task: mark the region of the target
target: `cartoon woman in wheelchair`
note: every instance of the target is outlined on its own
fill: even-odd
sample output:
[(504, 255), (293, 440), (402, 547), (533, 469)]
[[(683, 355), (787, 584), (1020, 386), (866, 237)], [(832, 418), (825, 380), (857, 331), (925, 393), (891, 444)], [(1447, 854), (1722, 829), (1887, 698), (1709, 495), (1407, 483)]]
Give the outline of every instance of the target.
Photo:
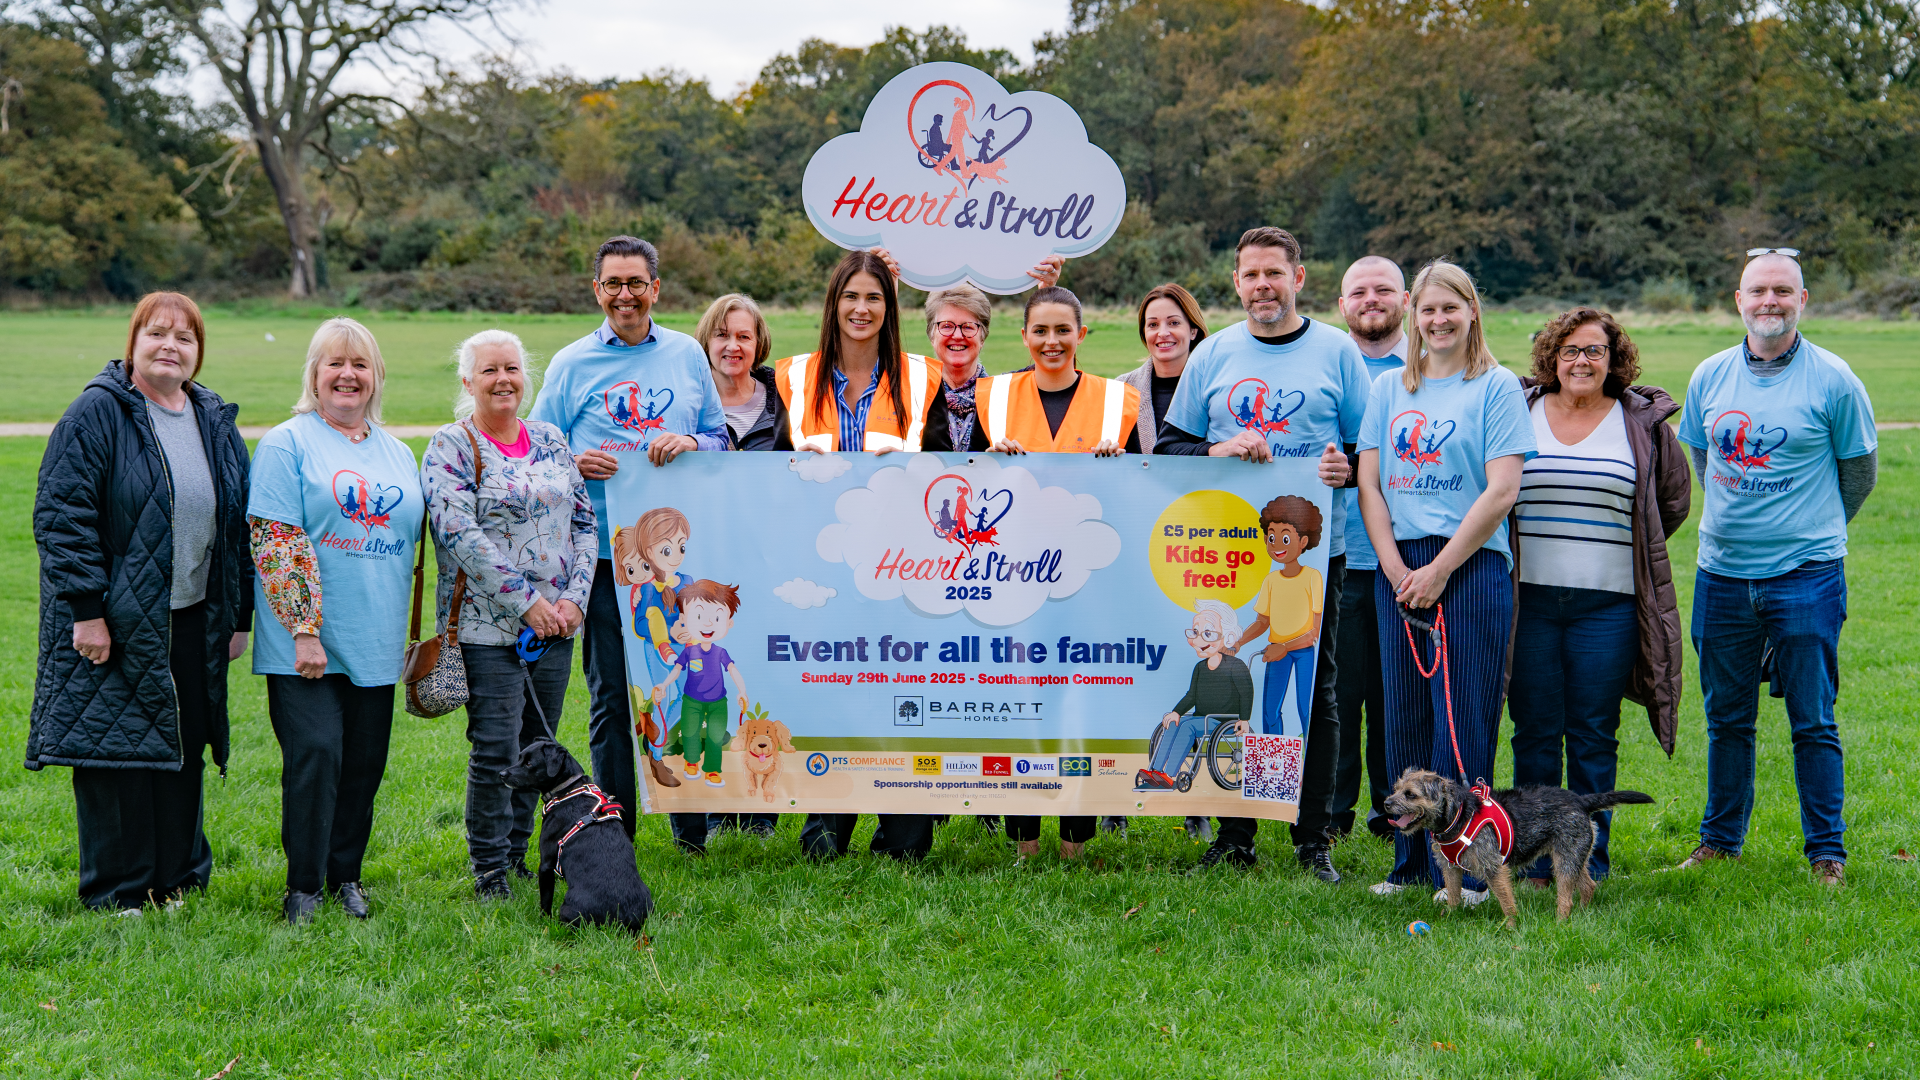
[(1241, 739), (1253, 714), (1254, 686), (1248, 666), (1232, 652), (1241, 631), (1234, 609), (1217, 600), (1199, 599), (1186, 639), (1198, 655), (1187, 692), (1160, 721), (1152, 735), (1150, 768), (1136, 772), (1135, 792), (1188, 791), (1197, 772), (1204, 766), (1217, 786), (1232, 791), (1240, 786)]

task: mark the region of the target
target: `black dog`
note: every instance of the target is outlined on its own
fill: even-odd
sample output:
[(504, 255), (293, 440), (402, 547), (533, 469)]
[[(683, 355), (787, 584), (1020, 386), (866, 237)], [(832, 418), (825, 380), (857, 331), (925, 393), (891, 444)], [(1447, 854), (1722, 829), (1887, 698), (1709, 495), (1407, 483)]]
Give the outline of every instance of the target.
[(1409, 768), (1402, 774), (1383, 804), (1395, 827), (1408, 835), (1427, 830), (1445, 881), (1449, 908), (1458, 908), (1463, 873), (1470, 873), (1487, 882), (1512, 927), (1517, 918), (1510, 867), (1530, 865), (1543, 854), (1551, 854), (1560, 921), (1570, 918), (1574, 889), (1578, 889), (1583, 906), (1591, 901), (1596, 885), (1588, 873), (1588, 862), (1595, 843), (1595, 827), (1590, 815), (1623, 804), (1650, 804), (1655, 800), (1638, 791), (1618, 791), (1581, 796), (1561, 788), (1540, 786), (1494, 791), (1493, 798), (1507, 813), (1513, 823), (1513, 848), (1507, 859), (1501, 860), (1492, 826), (1486, 824), (1460, 854), (1461, 866), (1452, 865), (1441, 852), (1439, 838), (1453, 839), (1465, 827), (1480, 804), (1466, 786), (1431, 771)]
[(515, 766), (501, 772), (508, 787), (542, 793), (539, 882), (542, 912), (551, 915), (556, 874), (570, 886), (559, 913), (563, 922), (619, 923), (637, 935), (653, 907), (650, 891), (638, 874), (633, 846), (620, 821), (617, 807), (586, 776), (583, 769), (567, 750), (555, 741), (543, 738), (524, 747)]

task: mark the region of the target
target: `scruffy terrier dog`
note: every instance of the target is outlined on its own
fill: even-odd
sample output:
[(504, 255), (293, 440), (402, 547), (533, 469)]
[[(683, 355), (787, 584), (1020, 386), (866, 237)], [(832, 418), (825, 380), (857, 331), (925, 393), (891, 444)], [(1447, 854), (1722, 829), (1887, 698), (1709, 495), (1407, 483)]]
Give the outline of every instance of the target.
[(569, 885), (559, 916), (563, 922), (615, 923), (639, 933), (653, 906), (649, 889), (638, 874), (634, 850), (614, 806), (587, 777), (578, 762), (560, 743), (542, 738), (523, 747), (516, 765), (501, 772), (508, 787), (540, 792), (543, 802), (538, 879), (542, 912), (551, 915), (556, 876)]
[(1463, 874), (1469, 873), (1488, 883), (1511, 928), (1518, 920), (1510, 867), (1529, 865), (1545, 853), (1551, 856), (1560, 921), (1569, 919), (1576, 887), (1583, 906), (1590, 902), (1597, 885), (1588, 874), (1588, 862), (1595, 843), (1595, 827), (1590, 815), (1623, 804), (1650, 804), (1655, 800), (1638, 791), (1620, 791), (1580, 796), (1562, 788), (1539, 786), (1494, 791), (1493, 798), (1510, 816), (1515, 836), (1509, 858), (1501, 860), (1495, 830), (1487, 823), (1460, 853), (1461, 865), (1456, 867), (1442, 854), (1438, 837), (1451, 838), (1468, 823), (1479, 803), (1466, 786), (1432, 771), (1408, 768), (1397, 781), (1383, 804), (1395, 828), (1409, 835), (1426, 830), (1445, 881), (1449, 909), (1460, 906)]

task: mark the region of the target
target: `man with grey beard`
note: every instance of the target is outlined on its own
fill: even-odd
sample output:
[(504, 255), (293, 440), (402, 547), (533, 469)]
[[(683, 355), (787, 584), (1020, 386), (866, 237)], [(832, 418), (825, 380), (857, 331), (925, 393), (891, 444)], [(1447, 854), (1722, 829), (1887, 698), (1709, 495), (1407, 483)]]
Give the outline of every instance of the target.
[(1753, 249), (1735, 297), (1748, 334), (1740, 345), (1703, 361), (1690, 380), (1677, 437), (1689, 446), (1705, 492), (1692, 620), (1708, 727), (1708, 790), (1698, 846), (1679, 868), (1739, 857), (1753, 808), (1758, 685), (1769, 680), (1773, 696), (1784, 698), (1791, 733), (1806, 855), (1819, 882), (1836, 886), (1844, 882), (1844, 762), (1834, 709), (1838, 686), (1837, 644), (1846, 609), (1845, 559), (1848, 524), (1869, 494), (1877, 471), (1877, 439), (1869, 395), (1843, 360), (1799, 335), (1798, 322), (1808, 296), (1795, 249)]

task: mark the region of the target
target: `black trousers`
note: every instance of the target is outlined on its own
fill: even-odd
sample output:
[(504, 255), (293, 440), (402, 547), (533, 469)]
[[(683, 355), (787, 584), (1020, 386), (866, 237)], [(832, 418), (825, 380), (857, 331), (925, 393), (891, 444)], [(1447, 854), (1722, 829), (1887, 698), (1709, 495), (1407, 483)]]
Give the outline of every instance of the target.
[(1363, 759), (1369, 808), (1363, 820), (1370, 823), (1384, 815), (1384, 800), (1390, 787), (1385, 754), (1385, 704), (1376, 607), (1374, 601), (1374, 580), (1377, 570), (1348, 570), (1342, 589), (1339, 617), (1337, 702), (1340, 727), (1340, 746), (1330, 812), (1336, 832), (1351, 832), (1357, 821)]
[(383, 778), (389, 748), (394, 706), (394, 685), (358, 687), (345, 674), (327, 674), (316, 680), (296, 675), (267, 675), (269, 716), (282, 751), (282, 844), (288, 860), (287, 888), (292, 891), (315, 893), (359, 880), (370, 835), (375, 798)]
[[(1310, 716), (1298, 818), (1289, 828), (1295, 848), (1328, 843), (1332, 823), (1330, 807), (1340, 743), (1340, 721), (1337, 705), (1338, 669), (1335, 644), (1339, 638), (1341, 605), (1345, 572), (1345, 554), (1330, 558), (1325, 579), (1325, 595), (1315, 667), (1314, 694)], [(1252, 852), (1258, 825), (1257, 818), (1221, 818), (1217, 843)]]
[[(934, 828), (933, 816), (921, 814), (881, 814), (869, 851), (902, 860), (916, 860), (925, 856), (931, 847)], [(814, 858), (831, 858), (847, 854), (858, 814), (809, 814), (804, 822), (800, 839), (803, 853)]]
[(203, 830), (203, 772), (208, 733), (205, 602), (172, 612), (170, 668), (179, 704), (178, 717), (183, 763), (179, 771), (77, 767), (73, 769), (79, 844), (79, 896), (89, 908), (136, 908), (209, 884), (212, 863), (211, 849)]
[[(1059, 820), (1061, 841), (1083, 844), (1095, 835), (1097, 818), (1092, 816), (1061, 816)], [(1041, 816), (1024, 816), (1006, 815), (1005, 820), (1007, 838), (1016, 841), (1034, 841), (1040, 838)]]
[[(470, 749), (466, 793), (466, 822), (471, 870), (477, 876), (507, 867), (524, 859), (533, 830), (537, 792), (507, 788), (501, 772), (515, 763), (522, 747), (553, 734), (547, 725), (558, 725), (571, 671), (574, 641), (562, 638), (553, 642), (546, 654), (523, 669), (513, 646), (463, 644), (462, 649), (471, 697), (466, 708)], [(539, 696), (537, 704), (528, 686), (529, 676)]]

